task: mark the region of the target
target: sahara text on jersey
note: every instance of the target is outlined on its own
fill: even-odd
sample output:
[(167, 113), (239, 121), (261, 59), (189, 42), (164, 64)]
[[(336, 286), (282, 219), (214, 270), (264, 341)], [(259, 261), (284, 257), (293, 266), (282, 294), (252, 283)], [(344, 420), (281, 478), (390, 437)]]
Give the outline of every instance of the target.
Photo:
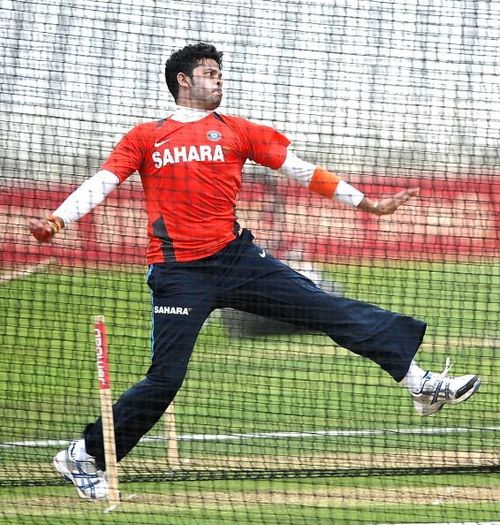
[(166, 148), (163, 152), (157, 151), (153, 152), (152, 159), (156, 168), (160, 168), (169, 164), (188, 162), (192, 162), (217, 161), (224, 162), (224, 153), (221, 145), (217, 143), (214, 147), (210, 145), (203, 145), (197, 146), (193, 145), (189, 146), (173, 147), (172, 149)]

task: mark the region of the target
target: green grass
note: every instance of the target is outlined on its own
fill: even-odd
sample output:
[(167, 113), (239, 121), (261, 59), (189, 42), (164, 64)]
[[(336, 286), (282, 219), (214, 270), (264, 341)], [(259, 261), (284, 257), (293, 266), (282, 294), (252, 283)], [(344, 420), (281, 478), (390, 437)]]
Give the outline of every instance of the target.
[[(329, 467), (350, 458), (369, 464), (411, 466), (427, 462), (476, 464), (484, 457), (498, 459), (498, 438), (500, 391), (498, 351), (500, 264), (398, 263), (385, 264), (336, 265), (325, 269), (329, 277), (344, 285), (347, 295), (427, 320), (430, 326), (418, 360), (424, 366), (438, 368), (450, 354), (456, 373), (470, 370), (482, 375), (481, 391), (467, 404), (443, 410), (438, 417), (422, 419), (415, 415), (407, 393), (374, 365), (334, 345), (322, 335), (299, 334), (256, 339), (233, 339), (218, 316), (205, 325), (193, 355), (186, 381), (176, 400), (176, 433), (218, 435), (335, 430), (353, 431), (351, 436), (196, 441), (184, 439), (178, 443), (185, 469), (196, 464), (206, 469), (242, 464), (245, 469), (284, 466), (310, 468), (320, 463)], [(42, 485), (57, 481), (48, 466), (57, 446), (0, 448), (0, 524), (7, 523), (173, 523), (387, 523), (492, 520), (500, 515), (497, 500), (500, 483), (497, 475), (342, 478), (255, 481), (249, 480), (176, 481), (169, 483), (125, 483), (124, 494), (138, 493), (137, 500), (124, 503), (118, 511), (103, 514), (104, 507), (75, 500), (72, 487)], [(142, 272), (65, 270), (59, 273), (44, 273), (0, 284), (0, 314), (4, 322), (0, 335), (0, 442), (75, 438), (99, 412), (91, 318), (96, 314), (106, 314), (115, 396), (142, 377), (149, 364), (149, 296)], [(419, 503), (404, 494), (389, 501), (380, 501), (384, 488), (415, 487), (417, 494), (430, 485), (468, 492), (479, 487), (484, 497)], [(127, 460), (129, 476), (155, 469), (155, 462), (166, 454), (164, 442), (139, 444)], [(362, 434), (360, 430), (421, 429), (419, 434), (393, 432)], [(8, 487), (8, 479), (17, 484), (30, 477), (43, 486)], [(334, 488), (345, 490), (342, 500), (327, 496)], [(374, 499), (357, 497), (360, 490), (372, 490)], [(438, 433), (435, 429), (462, 428), (464, 432)], [(162, 421), (150, 435), (165, 435)], [(34, 475), (27, 469), (35, 463), (40, 470)]]
[[(314, 523), (333, 523), (346, 524), (459, 522), (497, 519), (500, 504), (492, 498), (489, 502), (484, 500), (498, 483), (497, 477), (485, 474), (472, 476), (438, 475), (423, 477), (412, 476), (350, 479), (313, 480), (220, 482), (197, 482), (133, 484), (124, 485), (124, 503), (112, 512), (106, 514), (107, 503), (93, 504), (75, 500), (71, 488), (32, 488), (29, 501), (25, 489), (6, 489), (4, 496), (10, 503), (10, 508), (19, 511), (14, 515), (15, 521), (9, 521), (9, 516), (0, 517), (0, 523), (47, 523), (54, 524), (77, 523), (79, 519), (87, 523), (118, 524), (166, 523), (174, 525), (194, 523), (253, 524), (258, 523), (287, 524)], [(127, 499), (132, 493), (136, 495), (135, 499)], [(470, 501), (475, 497), (480, 501)]]

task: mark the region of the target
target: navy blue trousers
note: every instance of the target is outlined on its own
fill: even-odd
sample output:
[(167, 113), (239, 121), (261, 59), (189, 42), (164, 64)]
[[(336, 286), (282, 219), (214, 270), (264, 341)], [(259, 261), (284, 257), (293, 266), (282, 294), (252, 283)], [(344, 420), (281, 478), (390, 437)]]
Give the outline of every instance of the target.
[[(191, 354), (202, 325), (214, 309), (228, 307), (295, 324), (324, 333), (339, 345), (373, 361), (399, 382), (406, 374), (411, 361), (422, 341), (426, 326), (424, 322), (359, 301), (326, 293), (310, 280), (274, 258), (253, 242), (253, 236), (249, 230), (243, 230), (240, 236), (218, 253), (208, 258), (192, 262), (155, 264), (149, 268), (148, 282), (152, 295), (153, 322), (152, 331), (152, 362), (145, 378), (125, 392), (113, 406), (118, 460), (122, 459), (153, 426), (161, 417), (183, 383)], [(104, 468), (101, 419), (88, 426), (84, 432), (87, 452), (95, 457), (99, 467)]]

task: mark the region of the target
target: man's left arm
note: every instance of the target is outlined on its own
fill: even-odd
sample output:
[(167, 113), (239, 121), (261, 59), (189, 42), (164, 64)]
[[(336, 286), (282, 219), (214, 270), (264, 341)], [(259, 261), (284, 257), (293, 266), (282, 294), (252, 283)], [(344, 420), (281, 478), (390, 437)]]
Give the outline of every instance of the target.
[(419, 194), (419, 188), (408, 188), (388, 197), (378, 200), (367, 197), (363, 193), (334, 174), (325, 169), (303, 160), (298, 157), (291, 151), (287, 151), (286, 158), (278, 171), (288, 177), (297, 181), (312, 191), (331, 199), (335, 199), (376, 215), (386, 215), (394, 213), (400, 206)]

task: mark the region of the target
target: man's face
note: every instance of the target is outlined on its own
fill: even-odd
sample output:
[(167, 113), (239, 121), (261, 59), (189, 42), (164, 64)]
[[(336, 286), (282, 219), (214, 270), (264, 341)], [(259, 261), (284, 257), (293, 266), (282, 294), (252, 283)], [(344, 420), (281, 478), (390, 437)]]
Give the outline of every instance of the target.
[(212, 59), (203, 59), (201, 63), (194, 68), (192, 74), (189, 91), (189, 97), (194, 107), (201, 109), (214, 110), (220, 105), (222, 98), (222, 73), (216, 61)]

